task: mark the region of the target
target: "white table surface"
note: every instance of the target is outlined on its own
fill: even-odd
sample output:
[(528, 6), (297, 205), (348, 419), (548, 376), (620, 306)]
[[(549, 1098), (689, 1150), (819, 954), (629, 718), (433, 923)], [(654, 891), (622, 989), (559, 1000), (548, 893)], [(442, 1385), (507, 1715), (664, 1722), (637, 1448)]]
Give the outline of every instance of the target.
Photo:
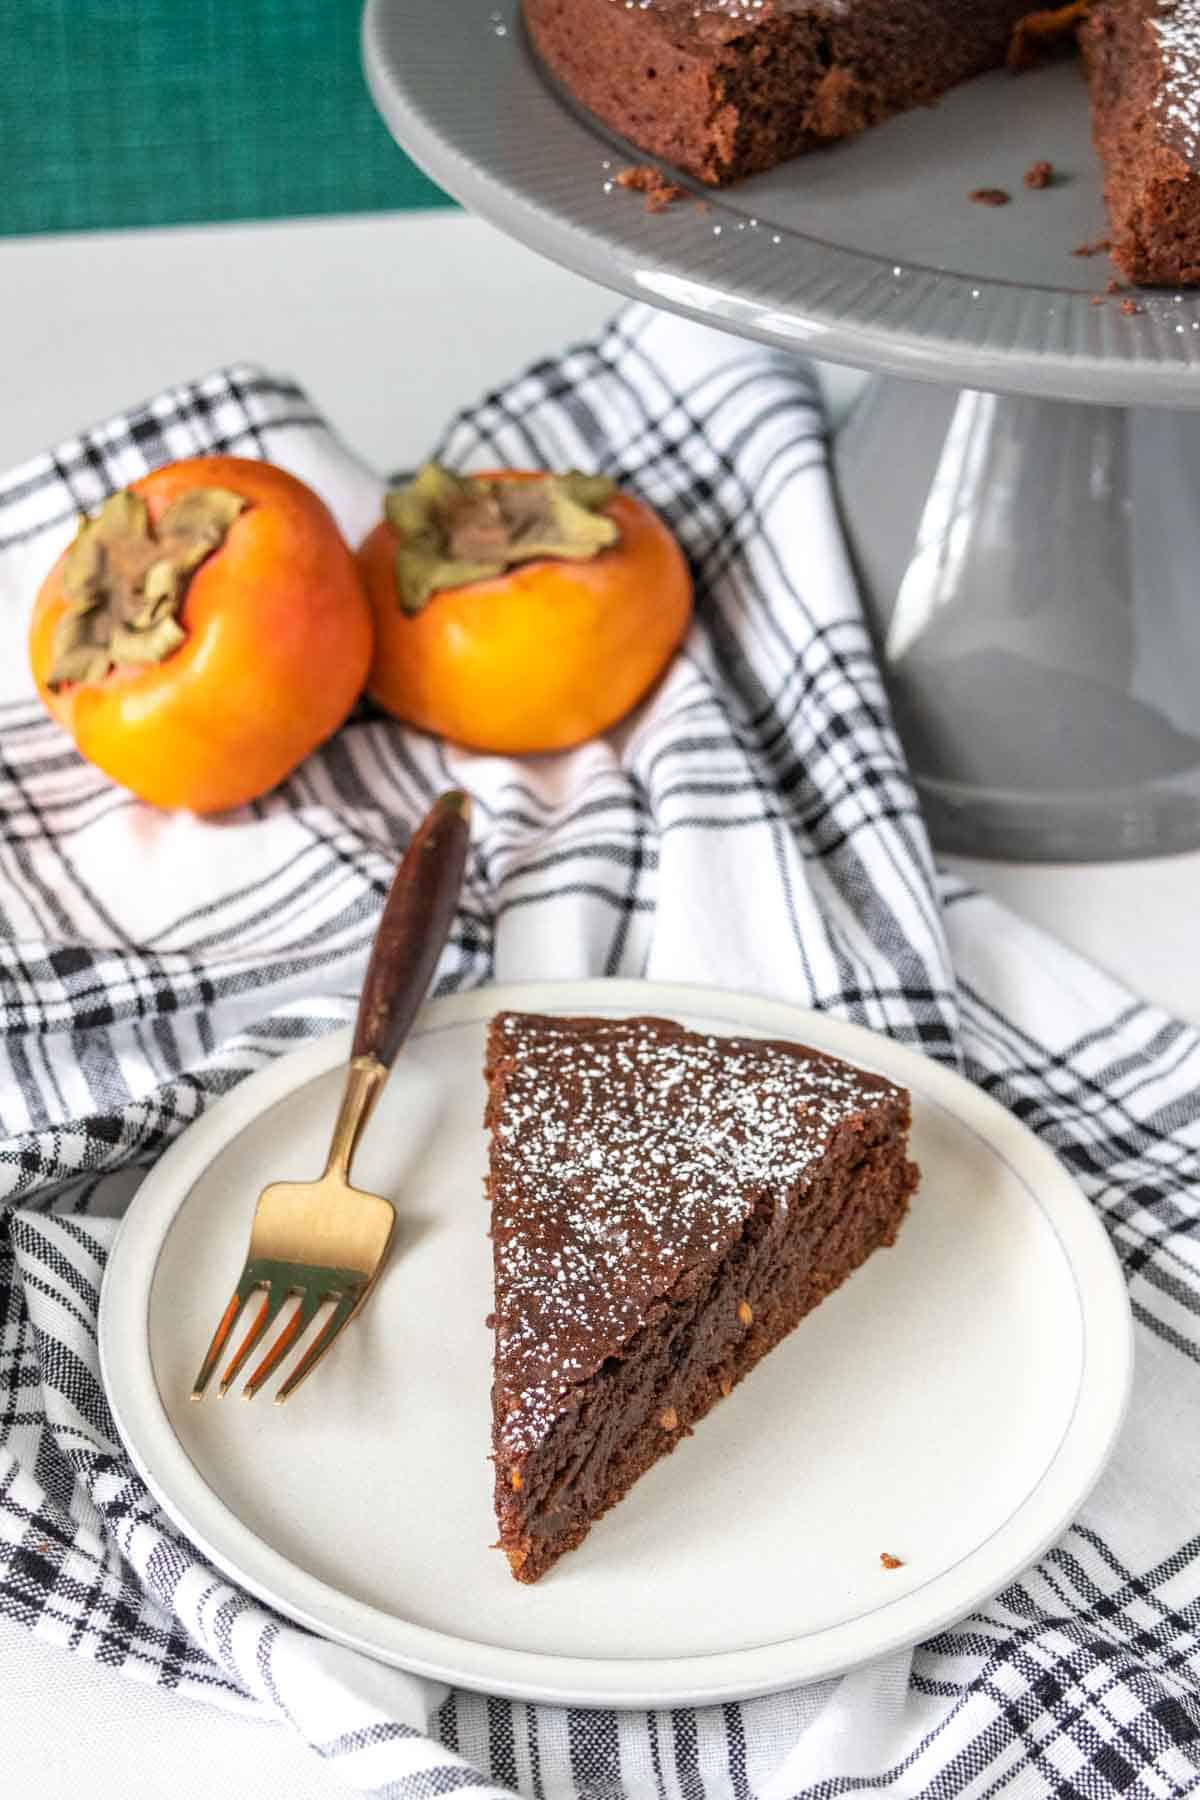
[[(353, 447), (384, 470), (410, 466), (426, 451), (450, 412), (522, 364), (592, 332), (614, 310), (613, 296), (533, 256), (480, 222), (457, 214), (427, 213), (344, 220), (12, 240), (0, 243), (0, 297), (8, 365), (0, 405), (0, 469), (161, 387), (232, 361), (255, 361), (299, 379)], [(346, 1790), (283, 1730), (246, 1724), (135, 1685), (35, 1642), (12, 1625), (0, 1624), (0, 1783), (6, 1793), (46, 1800), (209, 1800), (216, 1791), (248, 1800), (330, 1800)], [(1077, 868), (953, 861), (969, 878), (1086, 953), (1145, 996), (1200, 1022), (1200, 960), (1194, 949), (1199, 853), (1154, 861)], [(823, 372), (835, 412), (853, 396), (857, 378), (839, 370)]]

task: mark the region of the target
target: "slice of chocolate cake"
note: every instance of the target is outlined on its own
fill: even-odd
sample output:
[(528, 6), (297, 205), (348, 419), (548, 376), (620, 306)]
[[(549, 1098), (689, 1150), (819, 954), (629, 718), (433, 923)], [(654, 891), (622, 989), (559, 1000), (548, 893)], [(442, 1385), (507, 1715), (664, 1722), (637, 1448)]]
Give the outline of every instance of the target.
[(1080, 32), (1091, 96), (1094, 139), (1105, 169), (1105, 187), (1113, 261), (1136, 283), (1182, 285), (1200, 283), (1200, 0), (1096, 0)]
[(919, 1173), (907, 1157), (908, 1093), (878, 1077), (793, 1043), (700, 1035), (660, 1019), (603, 1020), (505, 1013), (491, 1025), (486, 1058), (489, 1178), (495, 1274), (493, 1437), (499, 1538), (517, 1580), (535, 1582), (613, 1504), (828, 1293), (897, 1232)]
[(854, 134), (905, 109), (935, 102), (954, 84), (1005, 63), (1014, 26), (1030, 9), (1030, 0), (522, 0), (530, 40), (546, 65), (583, 105), (633, 144), (714, 185), (768, 169), (801, 152)]

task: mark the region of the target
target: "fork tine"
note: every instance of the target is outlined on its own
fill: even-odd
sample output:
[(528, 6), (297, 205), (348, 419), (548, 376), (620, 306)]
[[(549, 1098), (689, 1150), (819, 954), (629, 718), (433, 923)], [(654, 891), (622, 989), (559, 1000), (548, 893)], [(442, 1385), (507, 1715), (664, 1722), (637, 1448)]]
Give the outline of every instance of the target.
[(326, 1353), (339, 1333), (349, 1321), (355, 1311), (359, 1297), (356, 1292), (340, 1296), (334, 1311), (322, 1327), (317, 1337), (304, 1353), (291, 1373), (275, 1395), (275, 1404), (283, 1404), (311, 1372)]
[(318, 1290), (306, 1289), (301, 1291), (297, 1308), (266, 1355), (254, 1370), (242, 1390), (243, 1397), (251, 1400), (288, 1352), (308, 1328), (320, 1307), (323, 1297)]
[(196, 1401), (201, 1398), (224, 1349), (225, 1345), (249, 1295), (260, 1284), (243, 1270), (236, 1288), (214, 1334), (194, 1382), (191, 1398)]
[(254, 1347), (277, 1315), (287, 1296), (287, 1289), (281, 1282), (275, 1281), (265, 1289), (261, 1307), (236, 1353), (224, 1372), (218, 1391), (220, 1397), (224, 1397)]

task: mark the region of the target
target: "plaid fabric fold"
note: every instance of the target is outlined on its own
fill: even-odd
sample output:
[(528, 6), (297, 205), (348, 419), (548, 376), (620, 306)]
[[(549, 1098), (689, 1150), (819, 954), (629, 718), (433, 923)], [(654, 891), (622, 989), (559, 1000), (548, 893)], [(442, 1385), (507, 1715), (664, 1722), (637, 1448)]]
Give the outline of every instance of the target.
[[(856, 1794), (1163, 1796), (1200, 1790), (1200, 1040), (933, 865), (838, 532), (814, 387), (801, 362), (633, 308), (600, 341), (533, 368), (453, 423), (439, 453), (456, 466), (571, 465), (613, 473), (653, 502), (683, 541), (698, 577), (698, 620), (667, 678), (630, 721), (579, 751), (521, 762), (467, 755), (407, 731), (364, 704), (336, 737), (264, 801), (215, 821), (153, 814), (85, 764), (36, 704), (26, 671), (24, 635), (35, 585), (82, 511), (156, 462), (213, 449), (272, 458), (314, 484), (355, 539), (377, 514), (381, 482), (339, 446), (295, 383), (239, 368), (175, 389), (31, 462), (0, 485), (0, 1351), (0, 1617), (136, 1678), (293, 1726), (353, 1789), (417, 1800), (458, 1790), (604, 1800), (770, 1800)], [(700, 980), (814, 1005), (873, 1027), (964, 1070), (1054, 1147), (1104, 1218), (1128, 1277), (1139, 1337), (1135, 1398), (1116, 1458), (1080, 1519), (1024, 1578), (936, 1639), (835, 1681), (743, 1704), (651, 1714), (544, 1708), (443, 1690), (311, 1637), (231, 1586), (158, 1511), (117, 1439), (98, 1374), (95, 1334), (99, 1287), (120, 1214), (161, 1149), (244, 1074), (351, 1017), (375, 921), (399, 850), (433, 794), (452, 781), (475, 795), (477, 827), (463, 902), (436, 981), (440, 992), (497, 979), (614, 974)]]

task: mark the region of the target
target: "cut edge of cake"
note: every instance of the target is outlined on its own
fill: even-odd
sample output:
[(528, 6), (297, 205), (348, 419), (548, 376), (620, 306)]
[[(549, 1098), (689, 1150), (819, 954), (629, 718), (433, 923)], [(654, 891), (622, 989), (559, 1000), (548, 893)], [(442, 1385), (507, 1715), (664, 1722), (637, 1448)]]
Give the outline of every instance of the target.
[(1030, 10), (1029, 0), (909, 0), (899, 14), (889, 0), (861, 0), (852, 7), (753, 0), (753, 4), (665, 0), (633, 6), (606, 0), (522, 0), (526, 29), (541, 61), (581, 104), (634, 145), (715, 186), (745, 179), (804, 152), (856, 134), (913, 107), (933, 104), (960, 81), (1005, 64), (1014, 28)]

